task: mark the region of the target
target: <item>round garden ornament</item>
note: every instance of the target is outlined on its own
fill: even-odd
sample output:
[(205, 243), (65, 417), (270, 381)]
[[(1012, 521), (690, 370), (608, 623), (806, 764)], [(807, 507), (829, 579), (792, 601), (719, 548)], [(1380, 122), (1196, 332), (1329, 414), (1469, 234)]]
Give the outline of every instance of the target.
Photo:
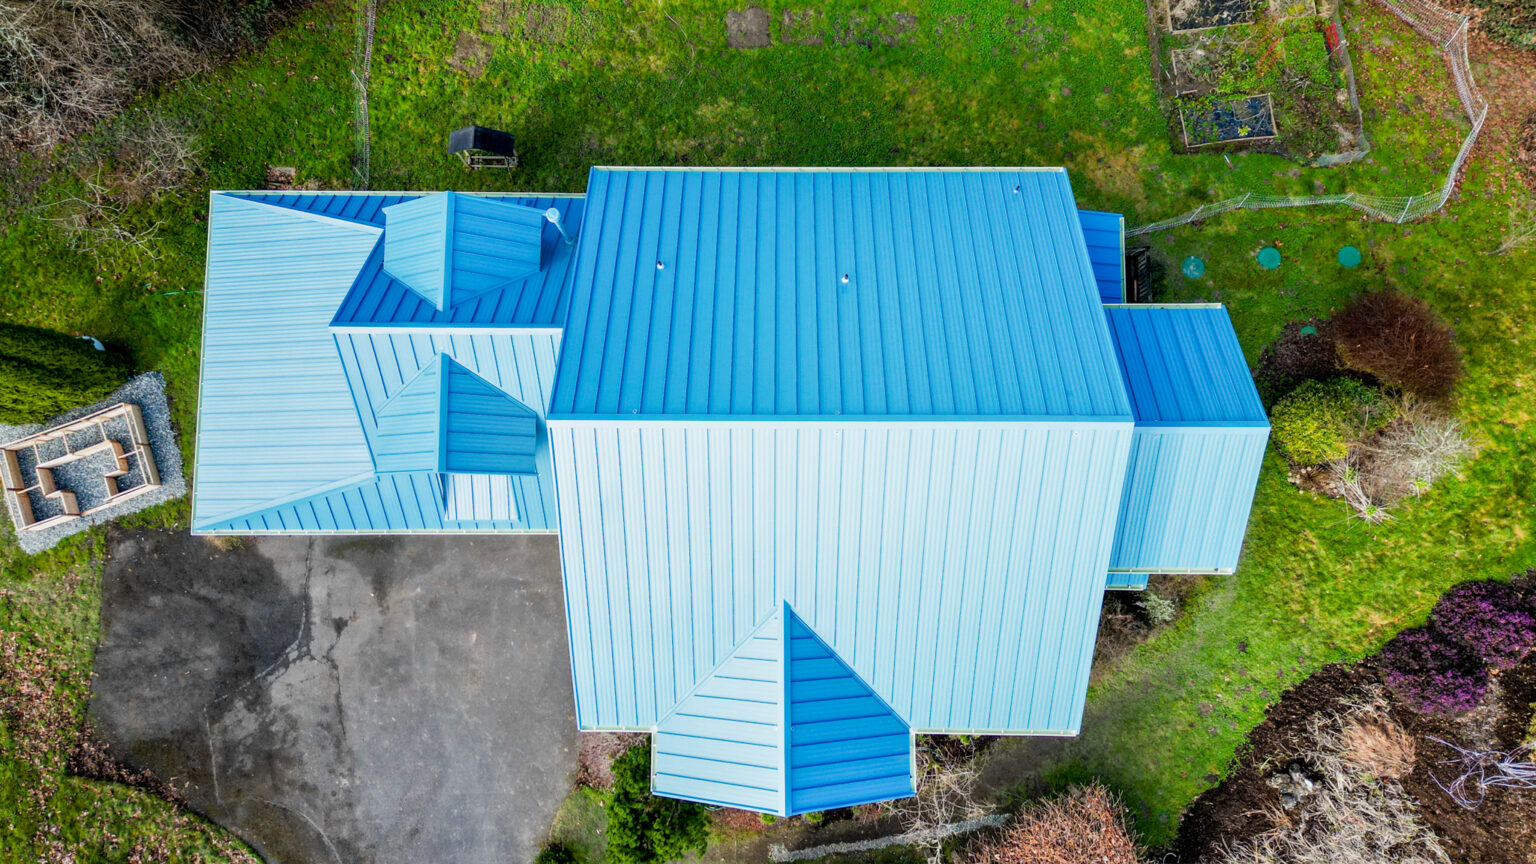
[(1260, 250), (1257, 255), (1257, 260), (1260, 266), (1266, 269), (1271, 270), (1275, 269), (1280, 265), (1282, 258), (1281, 253), (1275, 247), (1271, 246)]
[(1356, 247), (1351, 245), (1347, 245), (1340, 248), (1337, 254), (1338, 263), (1345, 268), (1353, 268), (1359, 265), (1362, 261), (1362, 252)]
[(1194, 279), (1203, 276), (1205, 272), (1205, 263), (1201, 257), (1191, 255), (1185, 258), (1181, 263), (1180, 268), (1182, 273), (1188, 278)]

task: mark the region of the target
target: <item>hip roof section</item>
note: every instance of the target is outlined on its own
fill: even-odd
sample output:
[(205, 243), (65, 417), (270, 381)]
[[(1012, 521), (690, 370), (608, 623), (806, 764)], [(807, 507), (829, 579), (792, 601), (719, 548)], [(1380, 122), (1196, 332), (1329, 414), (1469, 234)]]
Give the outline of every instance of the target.
[(1100, 306), (1099, 294), (1067, 175), (1059, 169), (687, 170), (596, 168), (591, 174), (561, 362), (549, 412), (555, 417), (963, 417), (1129, 418), (1130, 409)]

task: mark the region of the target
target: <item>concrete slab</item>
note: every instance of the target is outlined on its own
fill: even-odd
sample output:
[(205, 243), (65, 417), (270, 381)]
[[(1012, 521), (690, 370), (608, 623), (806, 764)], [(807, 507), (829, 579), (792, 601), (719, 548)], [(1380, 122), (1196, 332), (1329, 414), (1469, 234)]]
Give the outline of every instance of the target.
[(180, 533), (114, 533), (105, 576), (102, 622), (90, 716), (114, 757), (133, 769), (148, 769), (181, 792), (191, 807), (234, 831), (271, 862), (443, 864), (527, 862), (541, 845), (575, 767), (575, 723), (556, 541), (552, 536), (412, 538), (269, 538), (232, 545)]

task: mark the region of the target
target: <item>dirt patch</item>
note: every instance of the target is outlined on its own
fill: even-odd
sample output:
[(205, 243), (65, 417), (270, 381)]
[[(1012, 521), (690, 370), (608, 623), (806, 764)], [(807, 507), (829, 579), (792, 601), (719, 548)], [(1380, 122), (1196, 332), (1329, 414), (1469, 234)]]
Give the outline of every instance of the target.
[(725, 13), (728, 46), (735, 49), (751, 49), (767, 47), (771, 44), (769, 14), (761, 7), (755, 6), (742, 10), (730, 10)]
[(780, 42), (787, 45), (818, 46), (824, 44), (825, 21), (821, 11), (817, 9), (802, 9), (798, 10), (784, 9), (780, 17)]
[(449, 67), (472, 78), (482, 78), (487, 66), (494, 53), (493, 47), (485, 40), (476, 34), (465, 31), (458, 34), (453, 51), (447, 61)]
[(614, 780), (611, 767), (614, 760), (632, 747), (646, 743), (649, 736), (644, 733), (578, 732), (578, 752), (576, 777), (574, 782), (578, 785), (600, 790), (611, 790)]
[[(1439, 784), (1452, 780), (1451, 768), (1441, 763), (1453, 753), (1430, 738), (1507, 750), (1519, 744), (1527, 733), (1536, 699), (1536, 654), (1500, 675), (1482, 707), (1455, 717), (1424, 716), (1393, 701), (1389, 715), (1410, 737), (1418, 757), (1401, 785), (1453, 861), (1474, 864), (1529, 864), (1536, 861), (1536, 795), (1493, 789), (1475, 810), (1467, 810), (1450, 799)], [(1304, 765), (1309, 749), (1307, 726), (1316, 716), (1338, 711), (1359, 700), (1381, 678), (1372, 658), (1355, 664), (1327, 666), (1282, 695), (1261, 724), (1254, 729), (1224, 781), (1198, 797), (1185, 814), (1172, 850), (1182, 862), (1213, 856), (1225, 844), (1241, 843), (1277, 826), (1276, 815), (1286, 813), (1281, 797), (1288, 787), (1277, 780), (1288, 766)]]

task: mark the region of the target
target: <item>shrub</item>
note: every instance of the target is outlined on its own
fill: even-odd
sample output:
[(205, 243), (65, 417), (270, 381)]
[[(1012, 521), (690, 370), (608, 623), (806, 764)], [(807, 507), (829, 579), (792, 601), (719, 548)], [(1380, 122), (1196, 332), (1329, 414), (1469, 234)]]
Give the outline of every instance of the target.
[(1164, 624), (1173, 621), (1177, 614), (1177, 606), (1175, 602), (1149, 590), (1146, 590), (1136, 604), (1143, 612), (1149, 622), (1154, 625)]
[(131, 370), (125, 357), (115, 353), (98, 351), (87, 341), (51, 331), (11, 324), (0, 324), (0, 422), (15, 424), (39, 422), (64, 411), (100, 400), (123, 382)]
[(1406, 703), (1421, 713), (1456, 713), (1469, 710), (1479, 703), (1488, 686), (1488, 670), (1476, 655), (1458, 643), (1448, 640), (1431, 628), (1411, 628), (1400, 633), (1384, 647), (1379, 655), (1386, 681)]
[(969, 864), (1137, 864), (1138, 858), (1134, 842), (1127, 827), (1124, 807), (1119, 800), (1102, 786), (1097, 783), (1071, 790), (1065, 796), (1027, 806), (997, 837), (974, 846), (963, 859)]
[(1461, 357), (1454, 343), (1454, 334), (1423, 300), (1391, 290), (1365, 292), (1354, 298), (1332, 320), (1332, 333), (1342, 360), (1347, 367), (1370, 374), (1386, 385), (1429, 399), (1442, 399), (1450, 395), (1462, 373)]
[(1272, 434), (1277, 444), (1294, 463), (1309, 465), (1341, 459), (1347, 455), (1349, 444), (1379, 429), (1391, 420), (1395, 411), (1377, 390), (1352, 379), (1337, 378), (1327, 381), (1306, 381), (1274, 406), (1271, 416)]
[(1432, 610), (1429, 620), (1436, 630), (1469, 649), (1494, 668), (1509, 668), (1519, 663), (1536, 645), (1536, 618), (1529, 603), (1513, 586), (1495, 581), (1475, 581), (1460, 584), (1447, 591)]
[(568, 847), (558, 842), (552, 842), (543, 848), (533, 860), (532, 864), (579, 864), (580, 860), (574, 851)]
[(607, 827), (609, 860), (615, 864), (659, 864), (679, 858), (691, 851), (703, 853), (706, 848), (710, 823), (707, 809), (699, 804), (652, 795), (650, 791), (651, 754), (649, 744), (641, 744), (630, 749), (614, 761), (612, 768), (614, 778), (612, 804)]
[(1261, 352), (1253, 378), (1266, 410), (1307, 380), (1325, 380), (1338, 376), (1342, 370), (1337, 352), (1326, 322), (1318, 319), (1288, 322), (1278, 337)]
[(1442, 477), (1455, 471), (1463, 461), (1475, 453), (1475, 448), (1457, 419), (1427, 412), (1416, 406), (1411, 406), (1403, 412), (1405, 421), (1391, 425), (1369, 444), (1369, 468), (1376, 496), (1389, 503), (1408, 495), (1421, 495)]

